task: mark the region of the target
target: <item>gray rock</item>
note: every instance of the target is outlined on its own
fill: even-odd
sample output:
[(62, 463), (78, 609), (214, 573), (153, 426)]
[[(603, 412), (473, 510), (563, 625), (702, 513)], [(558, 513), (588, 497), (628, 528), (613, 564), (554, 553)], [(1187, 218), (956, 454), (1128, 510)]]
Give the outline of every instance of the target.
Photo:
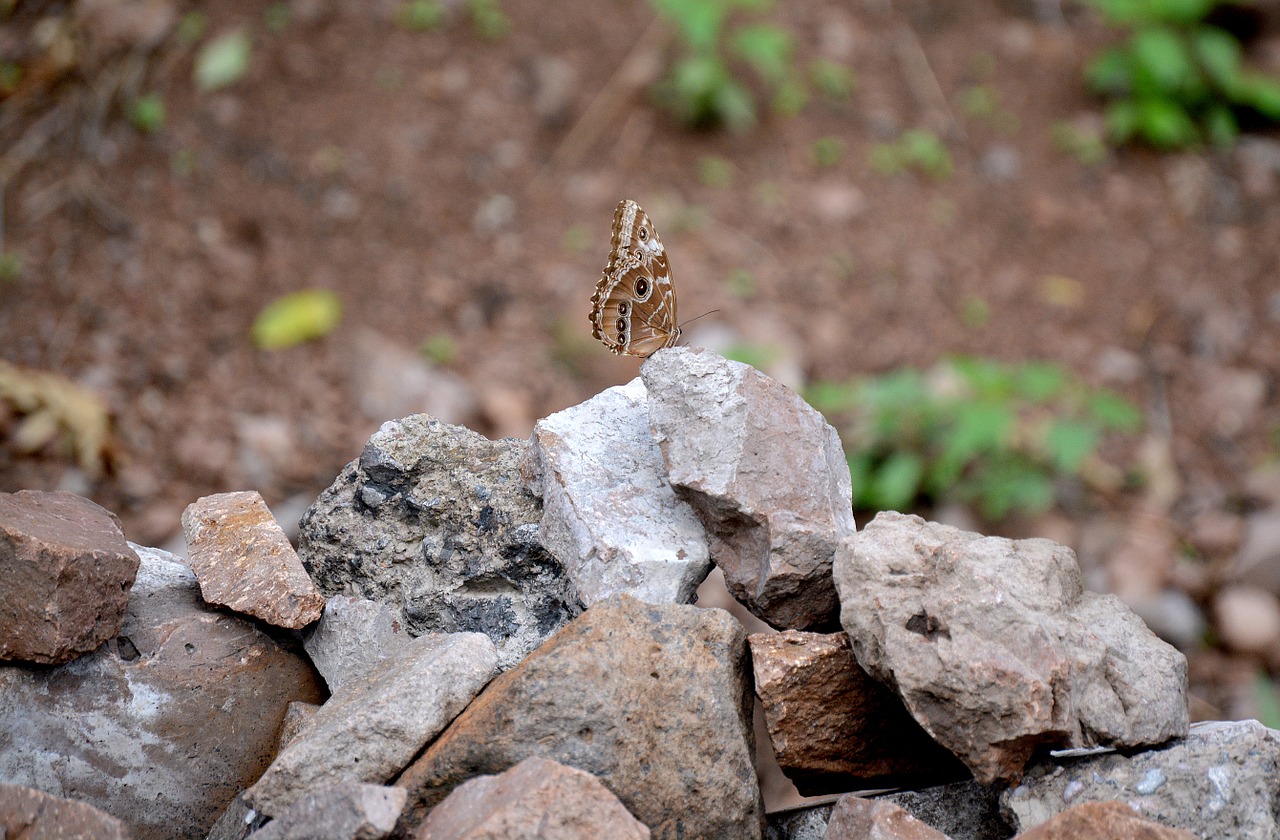
[(86, 803), (57, 797), (28, 787), (0, 782), (0, 836), (17, 840), (44, 838), (50, 840), (82, 838), (89, 840), (128, 840), (130, 834), (121, 821)]
[(114, 641), (68, 664), (48, 670), (0, 667), (0, 779), (85, 801), (123, 821), (139, 840), (203, 837), (237, 792), (252, 783), (271, 759), (287, 704), (292, 700), (320, 701), (323, 689), (306, 659), (261, 632), (251, 621), (204, 606), (194, 574), (163, 551), (129, 545), (141, 560), (123, 625)]
[(324, 704), (285, 747), (253, 786), (243, 793), (246, 801), (258, 810), (275, 818), (316, 787), (340, 781), (380, 783), (388, 781), (461, 711), (492, 676), (498, 658), (492, 642), (481, 633), (429, 634), (417, 638), (401, 655), (382, 661), (364, 680), (351, 684)]
[(702, 349), (677, 347), (657, 352), (642, 365), (641, 374), (648, 392), (651, 426), (666, 463), (670, 482), (694, 507), (711, 537), (712, 560), (723, 570), (729, 591), (756, 615), (774, 626), (791, 629), (813, 629), (836, 624), (838, 604), (831, 578), (831, 563), (837, 544), (854, 531), (850, 474), (837, 432), (795, 393), (750, 367)]
[(250, 807), (241, 795), (237, 795), (210, 829), (204, 840), (245, 840), (267, 823), (269, 818)]
[(322, 617), (304, 641), (304, 647), (312, 662), (324, 678), (331, 692), (336, 693), (346, 684), (363, 680), (379, 663), (404, 651), (413, 640), (404, 630), (398, 618), (384, 605), (366, 599), (347, 596), (334, 596), (327, 601)]
[(93, 502), (70, 493), (23, 490), (16, 493), (0, 493), (0, 660), (22, 660), (44, 664), (60, 664), (94, 649), (118, 633), (140, 560), (125, 541), (118, 518)]
[(405, 803), (405, 792), (398, 788), (351, 782), (342, 782), (318, 788), (293, 804), (280, 816), (252, 835), (253, 840), (379, 840), (389, 835), (394, 828)]
[(842, 618), (860, 666), (898, 692), (914, 717), (935, 740), (955, 753), (981, 782), (1016, 779), (1036, 747), (1141, 746), (1158, 744), (1187, 732), (1186, 657), (1156, 637), (1117, 597), (1083, 591), (1080, 569), (1070, 549), (1044, 539), (1014, 540), (983, 536), (896, 513), (881, 513), (859, 534), (846, 541), (836, 559), (835, 576), (843, 607)]
[(498, 776), (479, 776), (461, 785), (433, 809), (415, 836), (419, 840), (496, 840), (543, 837), (558, 840), (650, 840), (650, 830), (635, 819), (601, 781), (590, 774), (544, 758), (529, 757)]
[(952, 784), (886, 794), (880, 797), (902, 807), (919, 820), (944, 833), (953, 840), (1006, 840), (1015, 833), (1001, 815), (999, 796), (1004, 787), (969, 780)]
[(810, 807), (791, 809), (769, 814), (764, 840), (823, 840), (833, 806), (829, 803)]
[(317, 621), (326, 600), (308, 577), (288, 539), (257, 491), (242, 491), (202, 497), (185, 509), (182, 520), (191, 566), (199, 582), (204, 600), (260, 619), (275, 626), (297, 630)]
[(608, 389), (584, 403), (556, 413), (536, 423), (524, 471), (536, 493), (540, 487), (543, 505), (540, 535), (544, 546), (560, 561), (587, 606), (622, 592), (649, 603), (688, 603), (710, 568), (705, 530), (688, 504), (678, 499), (666, 477), (666, 467), (650, 430), (646, 390), (637, 378), (629, 384)]
[(370, 439), (359, 459), (349, 464), (309, 510), (303, 520), (299, 553), (312, 578), (326, 595), (357, 595), (388, 605), (412, 635), (476, 631), (486, 633), (498, 647), (501, 668), (508, 669), (581, 610), (576, 593), (559, 565), (539, 543), (540, 504), (519, 482), (518, 463), (526, 444), (517, 440), (490, 441), (466, 428), (448, 426), (423, 414), (384, 424)]
[(1019, 784), (1002, 795), (1002, 807), (1011, 824), (1020, 832), (1040, 824), (1079, 803), (1120, 800), (1135, 808), (1141, 815), (1168, 827), (1188, 829), (1199, 837), (1256, 840), (1276, 837), (1280, 770), (1280, 733), (1254, 721), (1196, 723), (1187, 736), (1164, 748), (1131, 755), (1109, 754), (1057, 763), (1046, 761), (1033, 766)]
[(398, 832), (409, 832), (457, 785), (477, 775), (497, 773), (530, 756), (542, 756), (596, 775), (657, 838), (760, 838), (763, 825), (763, 809), (754, 768), (750, 677), (745, 631), (726, 611), (679, 605), (649, 605), (624, 595), (595, 605), (513, 669), (498, 677), (396, 782), (409, 791), (409, 804)]

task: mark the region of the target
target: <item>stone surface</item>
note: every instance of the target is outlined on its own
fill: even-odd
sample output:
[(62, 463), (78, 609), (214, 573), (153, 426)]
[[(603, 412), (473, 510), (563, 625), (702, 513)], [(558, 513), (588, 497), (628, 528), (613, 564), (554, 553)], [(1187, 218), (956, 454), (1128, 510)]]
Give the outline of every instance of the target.
[(496, 679), (396, 782), (411, 794), (400, 830), (412, 829), (457, 785), (477, 775), (497, 773), (528, 757), (542, 756), (596, 775), (659, 840), (730, 837), (759, 838), (764, 815), (753, 764), (752, 701), (745, 631), (727, 612), (679, 605), (648, 605), (624, 595), (595, 605), (513, 669)]
[(210, 829), (204, 840), (245, 840), (269, 822), (269, 818), (253, 809), (245, 802), (242, 795), (237, 795), (228, 806)]
[(985, 785), (972, 780), (917, 790), (900, 791), (878, 797), (905, 808), (915, 818), (944, 833), (953, 840), (1006, 840), (1015, 833), (1002, 816), (999, 796), (1004, 788), (996, 785)]
[(1070, 549), (1040, 538), (1016, 541), (971, 533), (898, 513), (880, 513), (864, 530), (844, 543), (834, 565), (843, 608), (842, 619), (860, 666), (898, 692), (911, 714), (934, 739), (957, 755), (980, 781), (1014, 780), (1038, 746), (1061, 748), (1105, 745), (1129, 748), (1162, 743), (1187, 732), (1186, 657), (1153, 635), (1117, 597), (1083, 591), (1080, 569)]
[(1122, 801), (1084, 803), (1071, 807), (1045, 822), (1018, 835), (1018, 840), (1114, 840), (1119, 837), (1128, 840), (1196, 840), (1197, 836), (1190, 831), (1165, 826), (1143, 818)]
[(768, 814), (765, 840), (823, 840), (833, 806), (832, 802), (809, 807), (792, 809)]
[(851, 795), (847, 795), (840, 798), (833, 808), (823, 840), (949, 840), (946, 835), (913, 817), (908, 811), (886, 800), (867, 799)]
[(139, 561), (123, 536), (117, 517), (89, 500), (70, 493), (23, 490), (16, 493), (0, 493), (0, 660), (21, 660), (44, 664), (60, 664), (94, 649), (116, 634), (122, 621)]
[(276, 819), (252, 835), (253, 840), (377, 840), (389, 835), (395, 826), (405, 802), (405, 792), (398, 788), (352, 782), (342, 782), (320, 787), (297, 801)]
[(925, 734), (894, 693), (869, 676), (856, 662), (846, 633), (820, 634), (786, 630), (777, 634), (754, 634), (749, 637), (756, 692), (762, 702), (773, 748), (780, 766), (802, 795), (810, 796), (862, 788), (935, 784), (969, 776), (962, 763)]
[(259, 631), (250, 620), (206, 607), (192, 572), (165, 552), (131, 545), (141, 561), (123, 626), (114, 641), (70, 663), (52, 669), (0, 668), (0, 778), (90, 803), (126, 823), (139, 840), (202, 837), (238, 791), (255, 781), (272, 758), (285, 709), (290, 700), (320, 701), (323, 688), (304, 657)]
[(319, 497), (303, 519), (299, 553), (312, 578), (326, 595), (357, 595), (388, 605), (411, 634), (476, 631), (488, 634), (498, 647), (501, 668), (508, 669), (581, 610), (576, 592), (556, 560), (542, 548), (539, 538), (540, 502), (520, 484), (518, 464), (526, 443), (509, 439), (490, 441), (467, 429), (446, 425), (423, 414), (384, 424), (360, 454)]
[(543, 544), (562, 564), (586, 606), (623, 592), (650, 603), (688, 603), (710, 568), (706, 535), (698, 517), (686, 502), (679, 500), (667, 480), (665, 463), (650, 430), (646, 390), (637, 378), (627, 385), (610, 388), (581, 404), (551, 415), (535, 425), (525, 471), (535, 492), (541, 487), (543, 506), (540, 535)]
[(544, 758), (529, 757), (500, 775), (477, 777), (461, 785), (433, 809), (415, 836), (416, 840), (519, 840), (523, 838), (553, 838), (557, 840), (649, 840), (650, 830), (635, 819), (601, 781), (590, 774)]
[(363, 679), (351, 684), (329, 699), (288, 743), (255, 784), (243, 794), (249, 805), (275, 818), (315, 787), (340, 781), (384, 783), (402, 769), (424, 745), (451, 721), (492, 677), (498, 658), (491, 640), (479, 633), (421, 635), (402, 654), (385, 660)]
[(400, 621), (385, 605), (361, 598), (337, 595), (327, 600), (321, 619), (305, 638), (304, 647), (316, 668), (324, 677), (331, 692), (337, 693), (343, 685), (362, 680), (382, 661), (398, 654), (412, 643), (412, 638), (404, 630)]
[(182, 516), (182, 524), (187, 544), (190, 565), (197, 577), (204, 600), (258, 618), (277, 627), (300, 629), (318, 620), (324, 607), (324, 597), (308, 577), (296, 553), (257, 491), (243, 491), (202, 497), (187, 507)]
[(29, 787), (0, 782), (0, 837), (27, 840), (55, 840), (59, 838), (84, 838), (88, 840), (126, 840), (131, 836), (121, 821), (86, 803), (57, 797)]
[(1002, 794), (1002, 807), (1012, 826), (1024, 832), (1081, 803), (1121, 800), (1142, 816), (1169, 827), (1185, 829), (1200, 837), (1260, 840), (1277, 836), (1276, 813), (1280, 811), (1280, 733), (1254, 721), (1196, 723), (1187, 736), (1166, 747), (1133, 755), (1109, 754), (1057, 763), (1045, 761), (1032, 767), (1019, 785)]
[(759, 617), (777, 628), (820, 629), (836, 625), (838, 604), (831, 578), (832, 557), (841, 539), (854, 532), (851, 484), (846, 459), (837, 432), (795, 393), (747, 365), (729, 361), (704, 349), (677, 347), (656, 352), (640, 368), (649, 396), (650, 424), (667, 465), (670, 483), (697, 511), (711, 539), (711, 558), (724, 572), (729, 591)]

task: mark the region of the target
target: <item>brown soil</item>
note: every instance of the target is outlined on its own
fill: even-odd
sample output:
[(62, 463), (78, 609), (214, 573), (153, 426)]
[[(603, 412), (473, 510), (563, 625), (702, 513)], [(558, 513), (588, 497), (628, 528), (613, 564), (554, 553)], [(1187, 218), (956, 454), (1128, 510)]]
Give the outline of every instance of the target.
[[(692, 327), (729, 329), (739, 342), (770, 348), (812, 382), (929, 363), (952, 353), (1060, 361), (1092, 383), (1118, 388), (1146, 409), (1173, 493), (1116, 494), (1072, 512), (1072, 518), (1154, 516), (1171, 555), (1158, 573), (1207, 600), (1220, 558), (1187, 549), (1192, 572), (1179, 579), (1167, 566), (1199, 515), (1247, 513), (1246, 475), (1276, 454), (1280, 411), (1280, 172), (1243, 152), (1160, 155), (1123, 151), (1092, 167), (1054, 147), (1055, 123), (1096, 124), (1099, 107), (1081, 90), (1080, 67), (1106, 36), (1091, 16), (1069, 3), (1065, 20), (1049, 21), (1056, 3), (836, 2), (784, 3), (776, 19), (799, 34), (799, 63), (824, 55), (854, 69), (858, 86), (847, 103), (816, 99), (795, 119), (772, 118), (746, 134), (689, 133), (651, 106), (644, 89), (671, 54), (647, 3), (501, 1), (512, 27), (499, 41), (478, 38), (461, 6), (435, 32), (415, 33), (395, 25), (397, 4), (292, 0), (283, 32), (268, 28), (269, 2), (209, 2), (206, 38), (239, 27), (253, 35), (250, 71), (225, 92), (199, 93), (192, 84), (192, 50), (171, 35), (150, 51), (123, 11), (165, 7), (165, 0), (98, 0), (91, 4), (22, 3), (0, 33), (0, 49), (38, 65), (23, 49), (38, 18), (87, 18), (80, 64), (60, 80), (34, 72), (4, 107), (4, 249), (22, 256), (21, 276), (0, 288), (0, 357), (17, 365), (60, 372), (96, 389), (110, 406), (118, 439), (112, 472), (96, 480), (50, 449), (31, 457), (0, 447), (0, 489), (65, 487), (83, 492), (120, 515), (131, 540), (162, 545), (177, 533), (182, 508), (205, 493), (255, 488), (272, 504), (315, 497), (385, 417), (366, 412), (368, 383), (384, 362), (369, 360), (369, 333), (410, 354), (432, 337), (449, 336), (457, 349), (446, 369), (460, 376), (476, 403), (456, 418), (487, 434), (528, 435), (534, 420), (636, 375), (636, 360), (615, 358), (590, 340), (587, 303), (604, 262), (614, 204), (632, 196), (653, 216), (671, 257), (684, 317), (718, 310)], [(249, 331), (257, 313), (276, 296), (310, 286), (335, 290), (345, 309), (339, 329), (322, 340), (271, 353), (254, 348)], [(879, 175), (866, 164), (870, 147), (915, 126), (944, 136), (956, 162), (950, 179)], [(143, 135), (118, 114), (114, 89), (162, 94), (168, 115), (160, 133)], [(970, 116), (960, 104), (964, 89), (980, 82), (997, 94), (996, 116)], [(1200, 683), (1252, 672), (1253, 662), (1200, 658)], [(713, 155), (732, 163), (729, 185), (701, 184), (698, 161)], [(820, 169), (811, 159), (815, 140), (831, 136), (847, 148), (837, 165)], [(1255, 46), (1256, 60), (1280, 71), (1280, 37), (1273, 26)], [(1199, 716), (1226, 715), (1221, 697), (1204, 688)], [(121, 32), (95, 31), (92, 21), (115, 20)]]

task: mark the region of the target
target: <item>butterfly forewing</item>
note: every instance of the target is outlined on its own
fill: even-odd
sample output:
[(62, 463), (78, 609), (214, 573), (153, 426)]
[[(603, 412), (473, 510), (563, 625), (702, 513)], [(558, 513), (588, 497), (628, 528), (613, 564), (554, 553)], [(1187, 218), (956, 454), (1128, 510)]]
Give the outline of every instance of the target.
[(592, 298), (591, 322), (594, 336), (616, 353), (646, 357), (661, 348), (673, 346), (681, 335), (676, 319), (676, 298), (665, 251), (650, 220), (634, 201), (623, 200), (615, 212), (609, 260)]

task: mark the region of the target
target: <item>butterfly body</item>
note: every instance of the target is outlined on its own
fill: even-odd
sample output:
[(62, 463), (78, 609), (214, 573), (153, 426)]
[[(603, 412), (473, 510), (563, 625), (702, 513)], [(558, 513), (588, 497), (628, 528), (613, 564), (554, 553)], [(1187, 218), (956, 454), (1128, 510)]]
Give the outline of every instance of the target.
[(593, 335), (614, 353), (646, 357), (662, 348), (674, 346), (682, 334), (676, 320), (676, 298), (665, 250), (647, 214), (633, 201), (623, 200), (618, 205), (614, 219), (609, 260), (592, 298), (591, 322)]

